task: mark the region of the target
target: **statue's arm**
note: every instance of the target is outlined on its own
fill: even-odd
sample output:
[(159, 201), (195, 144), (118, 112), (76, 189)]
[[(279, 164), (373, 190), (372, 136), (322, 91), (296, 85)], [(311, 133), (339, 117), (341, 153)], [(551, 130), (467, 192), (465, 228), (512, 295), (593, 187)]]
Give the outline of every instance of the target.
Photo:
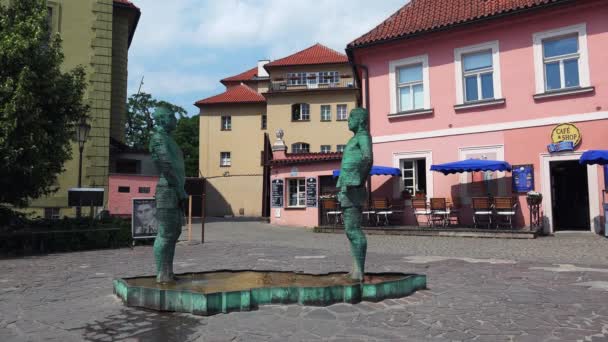
[(362, 156), (362, 160), (367, 166), (371, 166), (373, 162), (373, 156), (372, 149), (371, 136), (368, 134), (364, 134), (366, 135), (361, 135), (358, 140), (358, 142)]
[(150, 142), (150, 149), (152, 158), (160, 172), (164, 175), (168, 182), (170, 186), (177, 187), (179, 192), (180, 183), (177, 175), (173, 167), (172, 163), (172, 159), (165, 143), (162, 138), (155, 134), (152, 135)]

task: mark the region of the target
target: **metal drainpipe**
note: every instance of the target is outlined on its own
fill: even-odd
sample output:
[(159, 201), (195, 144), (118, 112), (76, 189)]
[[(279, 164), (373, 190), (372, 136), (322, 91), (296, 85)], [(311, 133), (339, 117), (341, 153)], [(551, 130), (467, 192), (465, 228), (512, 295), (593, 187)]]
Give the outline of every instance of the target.
[[(368, 68), (366, 65), (355, 63), (351, 63), (356, 72), (357, 67), (361, 69), (365, 72), (365, 88), (364, 92), (365, 100), (365, 104), (364, 108), (368, 111), (368, 127), (371, 135), (371, 113), (370, 109), (369, 86), (369, 73)], [(367, 183), (368, 191), (368, 207), (371, 207), (372, 203), (371, 176), (368, 175)], [(373, 150), (373, 144), (372, 146), (372, 152)]]

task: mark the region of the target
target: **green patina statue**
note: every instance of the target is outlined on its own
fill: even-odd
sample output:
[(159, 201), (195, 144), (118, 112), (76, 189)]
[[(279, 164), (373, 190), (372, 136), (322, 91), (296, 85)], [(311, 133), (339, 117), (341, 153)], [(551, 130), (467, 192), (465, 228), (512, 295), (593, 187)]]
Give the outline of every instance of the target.
[(351, 245), (351, 253), (353, 257), (353, 265), (350, 277), (355, 280), (363, 281), (364, 269), (367, 247), (367, 240), (361, 229), (361, 217), (362, 207), (367, 199), (365, 184), (370, 172), (373, 160), (371, 139), (368, 122), (368, 111), (362, 108), (355, 108), (350, 113), (348, 120), (348, 128), (355, 134), (348, 142), (345, 148), (341, 164), (340, 176), (336, 185), (339, 189), (338, 198), (344, 213), (344, 224), (346, 233)]
[(154, 253), (157, 270), (157, 282), (166, 283), (174, 280), (173, 263), (175, 247), (179, 237), (183, 223), (183, 208), (189, 197), (184, 190), (185, 178), (185, 173), (183, 155), (181, 150), (170, 134), (175, 129), (177, 121), (173, 112), (166, 107), (160, 106), (154, 111), (155, 128), (150, 141), (150, 150), (154, 161), (160, 172), (160, 177), (156, 190), (156, 200), (158, 231), (154, 244)]

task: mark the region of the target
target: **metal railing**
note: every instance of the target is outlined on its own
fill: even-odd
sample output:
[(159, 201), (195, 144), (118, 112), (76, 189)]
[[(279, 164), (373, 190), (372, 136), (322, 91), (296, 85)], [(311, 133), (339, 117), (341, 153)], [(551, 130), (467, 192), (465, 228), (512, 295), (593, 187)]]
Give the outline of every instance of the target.
[(332, 89), (356, 88), (354, 79), (352, 77), (339, 79), (337, 82), (321, 83), (317, 81), (313, 83), (306, 79), (304, 80), (308, 82), (304, 84), (291, 84), (290, 80), (287, 77), (283, 78), (278, 78), (271, 80), (269, 90), (269, 92), (283, 92), (296, 91), (309, 90)]

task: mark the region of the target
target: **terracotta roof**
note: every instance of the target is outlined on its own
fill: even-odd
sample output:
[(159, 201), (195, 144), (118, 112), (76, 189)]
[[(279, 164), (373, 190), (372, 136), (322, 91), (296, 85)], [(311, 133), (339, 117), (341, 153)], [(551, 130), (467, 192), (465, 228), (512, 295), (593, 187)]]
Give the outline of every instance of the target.
[(246, 103), (265, 103), (266, 101), (264, 97), (251, 88), (243, 84), (238, 85), (228, 89), (223, 93), (207, 98), (200, 100), (195, 103), (196, 106), (214, 104)]
[(320, 153), (287, 153), (285, 158), (281, 159), (274, 159), (270, 162), (273, 164), (284, 164), (307, 163), (314, 162), (337, 161), (341, 161), (343, 153), (341, 152), (332, 152), (324, 153)]
[(222, 80), (219, 81), (224, 84), (226, 82), (236, 82), (249, 81), (254, 80), (257, 75), (257, 66), (253, 68), (239, 74), (222, 79)]
[(572, 0), (412, 0), (372, 30), (348, 44), (348, 48), (353, 48), (365, 45), (403, 37), (424, 32), (448, 27), (476, 20), (547, 5)]
[(140, 9), (131, 2), (132, 1), (126, 0), (113, 0), (114, 4), (123, 5), (127, 7), (132, 7), (130, 8), (138, 9), (138, 10)]
[(285, 66), (304, 65), (331, 64), (348, 63), (348, 57), (345, 55), (318, 43), (313, 46), (288, 56), (271, 62), (265, 65), (265, 67)]

